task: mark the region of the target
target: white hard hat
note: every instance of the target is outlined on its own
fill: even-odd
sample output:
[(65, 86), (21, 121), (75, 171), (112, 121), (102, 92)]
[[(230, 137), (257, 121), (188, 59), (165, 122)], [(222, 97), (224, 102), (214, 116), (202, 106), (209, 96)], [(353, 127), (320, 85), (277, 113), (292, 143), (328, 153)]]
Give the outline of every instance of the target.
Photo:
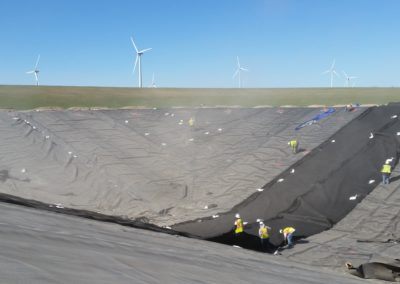
[(235, 216), (236, 218), (240, 218), (240, 214), (238, 212)]
[(283, 230), (281, 228), (279, 232), (282, 233), (283, 233)]
[(260, 224), (260, 227), (264, 227), (264, 223), (262, 222), (258, 223)]

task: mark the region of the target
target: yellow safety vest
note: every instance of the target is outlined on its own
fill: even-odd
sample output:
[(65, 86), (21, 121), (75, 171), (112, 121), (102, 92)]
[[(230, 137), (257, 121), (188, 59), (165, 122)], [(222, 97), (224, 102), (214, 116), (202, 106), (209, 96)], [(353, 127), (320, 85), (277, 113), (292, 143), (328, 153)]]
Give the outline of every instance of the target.
[(240, 218), (236, 220), (235, 223), (236, 227), (235, 232), (236, 234), (244, 232), (243, 231), (243, 223), (241, 219)]
[(293, 147), (295, 147), (297, 144), (297, 140), (291, 140), (290, 142), (290, 146)]
[(266, 227), (262, 227), (261, 229), (260, 227), (259, 234), (261, 239), (265, 239), (270, 237), (269, 236), (268, 231)]
[(383, 165), (383, 166), (381, 170), (381, 173), (386, 173), (390, 174), (391, 172), (391, 166), (387, 164)]
[(283, 233), (286, 234), (290, 234), (294, 232), (296, 230), (292, 227), (287, 227), (283, 229)]

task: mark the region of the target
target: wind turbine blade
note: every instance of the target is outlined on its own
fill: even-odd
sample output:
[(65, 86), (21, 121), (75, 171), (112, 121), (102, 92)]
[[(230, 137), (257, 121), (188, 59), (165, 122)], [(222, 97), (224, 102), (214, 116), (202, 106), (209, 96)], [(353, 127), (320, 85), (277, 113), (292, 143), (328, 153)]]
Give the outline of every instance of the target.
[(241, 67), (240, 70), (245, 71), (250, 71), (246, 68)]
[(130, 38), (133, 45), (137, 53), (139, 53), (139, 52), (136, 46), (132, 37)]
[(239, 57), (237, 55), (237, 62), (238, 70), (240, 67)]
[(235, 73), (234, 73), (232, 78), (235, 78), (239, 72), (240, 69), (237, 69)]
[(26, 74), (32, 74), (36, 71), (33, 70), (31, 71), (26, 72)]
[(153, 48), (149, 48), (139, 51), (139, 53), (143, 53), (152, 49)]
[(330, 70), (334, 69), (335, 61), (335, 59), (334, 59), (332, 64)]
[(332, 70), (333, 75), (334, 73), (339, 79), (340, 77), (340, 75), (334, 70)]
[(38, 76), (36, 72), (34, 74), (36, 82), (38, 83)]
[(40, 55), (39, 53), (35, 66), (35, 70), (36, 70), (40, 59)]
[(347, 72), (343, 71), (342, 72), (346, 78), (350, 78), (349, 77), (346, 73)]
[(322, 74), (327, 74), (331, 71), (329, 70), (325, 70), (327, 71), (322, 72)]
[(137, 55), (136, 58), (134, 66), (132, 73), (133, 75), (135, 72), (136, 68), (139, 57), (139, 55)]

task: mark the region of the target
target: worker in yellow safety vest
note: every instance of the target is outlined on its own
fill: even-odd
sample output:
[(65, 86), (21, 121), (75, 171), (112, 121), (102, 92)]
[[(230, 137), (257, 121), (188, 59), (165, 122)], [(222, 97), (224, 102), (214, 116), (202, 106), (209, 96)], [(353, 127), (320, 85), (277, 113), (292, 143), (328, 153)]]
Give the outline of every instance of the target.
[(194, 119), (191, 117), (188, 122), (189, 126), (191, 126), (191, 128), (194, 124)]
[(259, 235), (260, 238), (262, 251), (266, 252), (265, 251), (270, 248), (269, 239), (269, 234), (268, 230), (272, 229), (271, 228), (267, 226), (262, 222), (260, 222)]
[(292, 247), (293, 245), (293, 234), (296, 230), (295, 228), (291, 227), (285, 227), (285, 228), (280, 230), (280, 233), (283, 234), (284, 240), (287, 243), (288, 247)]
[(235, 245), (242, 246), (243, 238), (244, 227), (244, 223), (240, 216), (241, 215), (237, 213), (235, 216), (236, 219), (234, 223), (234, 234), (235, 238), (234, 239)]
[(299, 142), (298, 142), (297, 138), (296, 138), (292, 139), (292, 140), (288, 142), (288, 146), (289, 144), (291, 148), (293, 153), (296, 154), (298, 151)]
[(237, 214), (235, 215), (236, 219), (234, 223), (235, 227), (235, 233), (236, 235), (239, 234), (243, 233), (243, 222), (239, 214)]
[(383, 165), (381, 170), (383, 182), (383, 184), (389, 184), (391, 172), (391, 166), (389, 161), (386, 161), (384, 165)]

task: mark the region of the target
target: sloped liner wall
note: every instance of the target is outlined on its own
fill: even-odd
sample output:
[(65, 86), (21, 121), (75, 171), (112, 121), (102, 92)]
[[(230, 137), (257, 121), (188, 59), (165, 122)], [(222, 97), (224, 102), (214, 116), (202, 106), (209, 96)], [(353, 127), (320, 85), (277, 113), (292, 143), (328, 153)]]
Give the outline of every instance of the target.
[(37, 209), (57, 213), (84, 218), (97, 221), (113, 223), (118, 224), (124, 226), (147, 230), (156, 232), (193, 238), (197, 238), (197, 236), (191, 235), (187, 233), (180, 232), (174, 231), (168, 228), (163, 228), (146, 222), (139, 219), (131, 220), (133, 219), (125, 218), (120, 216), (116, 216), (108, 215), (87, 210), (76, 209), (70, 208), (65, 208), (59, 205), (49, 204), (35, 200), (27, 199), (3, 193), (0, 193), (0, 202), (18, 205)]
[[(296, 228), (296, 236), (301, 237), (306, 237), (328, 229), (344, 217), (367, 195), (381, 182), (380, 169), (387, 158), (393, 158), (392, 167), (398, 163), (400, 151), (400, 142), (397, 134), (400, 130), (400, 104), (389, 104), (388, 106), (374, 107), (367, 110), (336, 133), (332, 137), (275, 179), (263, 187), (263, 191), (254, 194), (229, 212), (219, 214), (218, 218), (211, 218), (200, 219), (175, 225), (173, 229), (180, 232), (189, 233), (209, 240), (231, 245), (235, 244), (250, 249), (259, 249), (258, 226), (257, 219), (262, 219), (268, 226), (272, 227), (270, 240), (275, 245), (281, 244), (282, 240), (279, 229), (285, 226), (292, 226)], [(245, 228), (245, 233), (241, 241), (234, 240), (233, 227), (235, 213), (240, 213), (243, 220), (248, 223)]]

